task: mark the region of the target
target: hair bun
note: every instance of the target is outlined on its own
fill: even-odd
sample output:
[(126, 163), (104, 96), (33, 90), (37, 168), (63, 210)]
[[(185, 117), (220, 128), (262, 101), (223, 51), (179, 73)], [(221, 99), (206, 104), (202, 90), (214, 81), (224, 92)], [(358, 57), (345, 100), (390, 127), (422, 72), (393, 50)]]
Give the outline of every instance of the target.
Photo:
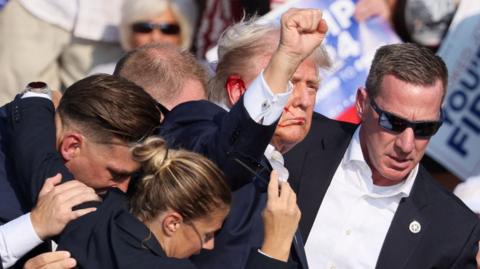
[(149, 137), (141, 144), (137, 145), (133, 147), (132, 152), (133, 158), (137, 161), (141, 163), (143, 168), (144, 172), (150, 174), (154, 174), (159, 171), (161, 167), (165, 164), (165, 159), (168, 158), (168, 147), (164, 139), (157, 137)]

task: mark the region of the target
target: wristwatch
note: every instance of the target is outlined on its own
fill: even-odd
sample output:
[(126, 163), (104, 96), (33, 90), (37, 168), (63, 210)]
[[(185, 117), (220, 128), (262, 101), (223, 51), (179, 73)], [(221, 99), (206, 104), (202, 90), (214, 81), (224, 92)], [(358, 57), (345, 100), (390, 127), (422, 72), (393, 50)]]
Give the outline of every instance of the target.
[(25, 87), (24, 94), (29, 92), (45, 94), (49, 96), (51, 99), (52, 93), (52, 91), (51, 90), (45, 82), (38, 81), (36, 82), (31, 82)]

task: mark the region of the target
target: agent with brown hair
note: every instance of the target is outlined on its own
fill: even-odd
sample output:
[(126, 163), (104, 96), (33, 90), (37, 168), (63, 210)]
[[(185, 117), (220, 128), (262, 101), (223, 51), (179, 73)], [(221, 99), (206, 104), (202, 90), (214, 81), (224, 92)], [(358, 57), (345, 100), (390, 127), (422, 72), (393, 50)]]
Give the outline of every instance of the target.
[(117, 187), (123, 191), (127, 190), (131, 175), (141, 166), (130, 156), (129, 145), (142, 139), (159, 125), (160, 115), (157, 104), (143, 89), (124, 79), (109, 75), (90, 76), (77, 82), (67, 89), (56, 111), (50, 99), (48, 87), (43, 83), (32, 83), (24, 94), (17, 96), (15, 100), (6, 106), (8, 125), (6, 141), (7, 147), (7, 155), (12, 165), (11, 169), (12, 185), (25, 213), (30, 211), (37, 201), (38, 193), (46, 178), (61, 173), (64, 181), (76, 179), (100, 192), (110, 187)]
[(443, 120), (441, 107), (446, 91), (448, 74), (444, 61), (429, 50), (413, 44), (405, 43), (384, 46), (378, 49), (373, 60), (366, 84), (357, 91), (356, 108), (361, 121), (360, 125), (348, 124), (324, 118), (314, 118), (311, 130), (307, 137), (288, 154), (286, 162), (291, 171), (292, 185), (298, 194), (302, 217), (300, 228), (304, 237), (308, 262), (312, 268), (338, 267), (343, 268), (413, 269), (418, 268), (476, 268), (475, 256), (477, 252), (480, 233), (480, 225), (475, 215), (451, 193), (442, 188), (419, 163), (425, 152), (430, 139), (439, 129)]

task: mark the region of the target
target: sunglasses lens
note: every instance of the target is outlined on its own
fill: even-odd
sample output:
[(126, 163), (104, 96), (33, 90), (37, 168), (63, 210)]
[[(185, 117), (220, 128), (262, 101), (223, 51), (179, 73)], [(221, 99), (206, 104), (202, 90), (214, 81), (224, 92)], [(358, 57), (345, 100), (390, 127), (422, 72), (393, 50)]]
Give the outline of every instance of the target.
[(154, 28), (153, 27), (150, 23), (140, 22), (141, 23), (136, 23), (132, 25), (132, 31), (138, 33), (148, 33), (152, 32)]
[(415, 126), (414, 131), (416, 137), (429, 137), (434, 135), (442, 125), (442, 122), (425, 122), (423, 123), (419, 123)]
[(442, 121), (434, 122), (427, 122), (411, 123), (405, 120), (385, 112), (381, 116), (379, 122), (380, 126), (386, 129), (394, 132), (399, 133), (403, 132), (407, 127), (412, 127), (415, 137), (430, 137), (434, 135), (442, 125)]
[(162, 32), (163, 33), (169, 35), (175, 35), (180, 33), (180, 28), (178, 24), (161, 24), (160, 23), (159, 28)]
[(379, 122), (380, 126), (388, 130), (399, 133), (404, 131), (408, 126), (408, 124), (405, 120), (395, 116), (386, 112), (383, 112), (380, 117)]

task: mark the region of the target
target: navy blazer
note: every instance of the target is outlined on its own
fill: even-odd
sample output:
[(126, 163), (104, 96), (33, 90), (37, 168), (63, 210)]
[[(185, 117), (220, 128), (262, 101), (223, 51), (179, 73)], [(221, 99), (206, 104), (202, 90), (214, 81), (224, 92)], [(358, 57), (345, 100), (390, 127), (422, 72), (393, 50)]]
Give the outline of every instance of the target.
[[(5, 133), (5, 147), (10, 164), (8, 178), (14, 179), (10, 183), (22, 208), (23, 212), (30, 212), (36, 203), (39, 191), (43, 185), (46, 178), (53, 176), (58, 173), (62, 174), (62, 180), (71, 180), (73, 177), (65, 166), (63, 160), (57, 151), (55, 145), (56, 141), (54, 117), (55, 110), (51, 101), (44, 98), (34, 97), (22, 99), (19, 94), (13, 101), (5, 106), (7, 118), (6, 123), (7, 127)], [(30, 258), (47, 251), (51, 250), (50, 242), (48, 241), (31, 251), (16, 263), (14, 268), (23, 268), (23, 264)], [(13, 201), (12, 205), (16, 205)]]
[(12, 159), (15, 182), (15, 187), (19, 190), (18, 197), (23, 204), (26, 212), (28, 212), (35, 206), (39, 192), (44, 183), (46, 178), (54, 176), (58, 173), (62, 173), (62, 181), (74, 179), (64, 164), (63, 159), (56, 149), (56, 131), (54, 119), (55, 109), (52, 102), (46, 98), (34, 97), (22, 99), (18, 95), (11, 103), (7, 104), (8, 124), (7, 138), (8, 144), (8, 154)]
[[(161, 266), (160, 268), (196, 268), (187, 260), (170, 259), (166, 257), (155, 239), (145, 240), (149, 232), (147, 227), (127, 213), (125, 195), (117, 190), (112, 190), (95, 213), (87, 215), (69, 224), (58, 240), (60, 247), (71, 251), (73, 256), (82, 268), (154, 268)], [(61, 157), (55, 149), (54, 107), (48, 99), (31, 97), (24, 99), (17, 98), (11, 103), (9, 108), (12, 114), (16, 114), (19, 116), (12, 117), (10, 134), (12, 155), (16, 163), (15, 167), (24, 196), (30, 203), (34, 203), (46, 177), (54, 175), (58, 172), (62, 173), (64, 179), (72, 179), (73, 177), (65, 166)], [(249, 256), (247, 268), (285, 268), (293, 269), (292, 264), (280, 262), (253, 251)], [(139, 248), (138, 242), (145, 243)]]
[[(266, 204), (266, 188), (271, 170), (267, 161), (264, 156), (264, 152), (273, 135), (276, 127), (276, 123), (266, 126), (257, 123), (251, 119), (243, 104), (242, 97), (229, 112), (208, 101), (196, 101), (180, 104), (167, 114), (160, 131), (160, 135), (164, 137), (171, 146), (195, 151), (207, 157), (217, 163), (224, 173), (232, 187), (233, 193), (231, 211), (222, 228), (217, 234), (215, 241), (216, 248), (211, 251), (204, 251), (199, 255), (192, 258), (193, 262), (200, 268), (211, 269), (236, 268), (241, 269), (245, 267), (250, 249), (262, 247), (263, 239), (263, 223), (261, 214)], [(308, 269), (302, 242), (294, 241), (293, 248), (291, 253), (299, 268)], [(252, 169), (246, 169), (236, 161), (237, 158)], [(254, 170), (258, 176), (252, 178), (252, 172), (248, 170)]]
[(25, 211), (19, 199), (18, 199), (15, 179), (12, 170), (12, 159), (7, 157), (8, 156), (7, 147), (8, 143), (7, 134), (8, 124), (7, 107), (3, 105), (0, 109), (0, 225), (10, 221), (22, 215)]
[[(376, 268), (381, 269), (418, 269), (437, 268), (476, 268), (475, 258), (478, 242), (480, 238), (479, 221), (475, 215), (457, 198), (451, 193), (440, 186), (421, 165), (414, 184), (409, 196), (402, 199), (390, 226), (377, 261)], [(306, 138), (286, 155), (286, 165), (290, 172), (293, 187), (297, 192), (298, 203), (302, 213), (300, 227), (305, 242), (308, 237), (319, 208), (336, 170), (348, 146), (357, 126), (328, 119), (315, 113), (311, 131)], [(414, 234), (409, 231), (409, 224), (413, 219), (421, 223), (423, 229), (418, 234)]]
[[(171, 269), (196, 269), (195, 265), (187, 259), (179, 259), (167, 257), (158, 241), (148, 228), (128, 211), (128, 204), (127, 195), (116, 189), (110, 189), (101, 203), (96, 203), (97, 210), (68, 224), (64, 231), (56, 240), (60, 249), (69, 251), (77, 261), (78, 268), (99, 269), (112, 268), (125, 269), (129, 268), (142, 269), (160, 268)], [(251, 251), (248, 262), (248, 269), (266, 268), (271, 269), (294, 269), (292, 265), (272, 259), (260, 254), (256, 251)]]

